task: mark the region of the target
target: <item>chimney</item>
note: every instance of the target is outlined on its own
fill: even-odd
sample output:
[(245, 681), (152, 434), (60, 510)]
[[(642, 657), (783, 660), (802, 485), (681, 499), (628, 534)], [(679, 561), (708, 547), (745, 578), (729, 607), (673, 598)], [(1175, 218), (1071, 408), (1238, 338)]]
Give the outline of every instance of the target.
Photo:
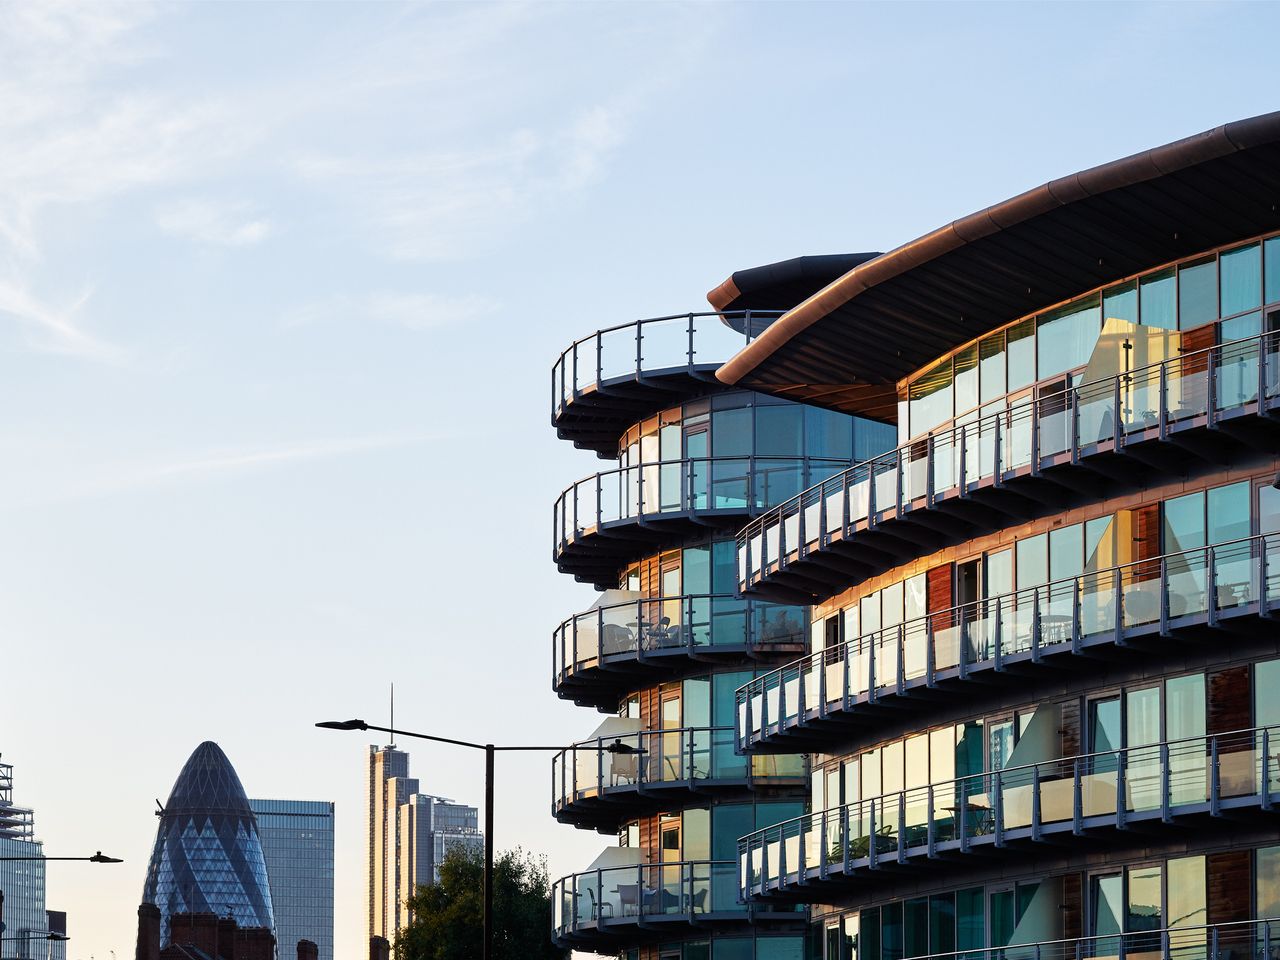
[(160, 952), (160, 938), (161, 916), (159, 908), (155, 904), (145, 903), (138, 907), (138, 934), (135, 956), (136, 960), (158, 960)]
[(297, 960), (318, 960), (318, 946), (314, 942), (304, 939), (298, 941), (296, 949), (297, 956)]
[(237, 923), (233, 917), (222, 917), (218, 919), (217, 932), (217, 943), (218, 949), (217, 954), (220, 960), (237, 960), (237, 945), (236, 941)]
[(177, 944), (191, 945), (211, 957), (218, 957), (219, 919), (216, 914), (210, 912), (174, 914), (170, 920), (170, 943)]
[(275, 937), (268, 928), (262, 927), (239, 928), (235, 933), (236, 943), (236, 955), (235, 960), (275, 960)]
[(390, 945), (388, 940), (379, 936), (373, 936), (370, 941), (369, 960), (389, 960), (390, 956)]

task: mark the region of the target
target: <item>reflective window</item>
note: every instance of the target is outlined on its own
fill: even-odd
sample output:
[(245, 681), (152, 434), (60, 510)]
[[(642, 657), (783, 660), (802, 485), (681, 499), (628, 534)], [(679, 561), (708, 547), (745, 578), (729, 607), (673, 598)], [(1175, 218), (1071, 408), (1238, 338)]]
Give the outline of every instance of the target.
[(1171, 268), (1142, 278), (1140, 285), (1140, 317), (1142, 325), (1172, 330), (1177, 329), (1176, 288), (1175, 271)]
[(956, 354), (954, 374), (955, 386), (955, 409), (957, 413), (967, 411), (978, 405), (979, 399), (978, 376), (978, 345), (974, 344)]
[(1164, 552), (1169, 553), (1205, 546), (1204, 492), (1199, 492), (1165, 501), (1163, 513)]
[(1216, 259), (1210, 258), (1198, 263), (1182, 266), (1178, 271), (1179, 327), (1185, 331), (1215, 321), (1218, 317), (1217, 268)]
[(1036, 380), (1035, 365), (1035, 318), (1029, 318), (1010, 327), (1006, 332), (1006, 338), (1008, 362), (1008, 388), (1010, 392), (1015, 391), (1031, 384)]
[[(1268, 726), (1280, 724), (1280, 698), (1274, 694), (1280, 687), (1280, 660), (1272, 660), (1256, 663), (1254, 670), (1254, 723), (1258, 726)], [(1280, 914), (1267, 914), (1267, 916), (1280, 916)]]
[(1082, 524), (1075, 524), (1049, 531), (1049, 569), (1048, 580), (1055, 581), (1080, 575), (1083, 571), (1084, 539), (1084, 528)]
[(1142, 932), (1163, 929), (1162, 891), (1163, 869), (1162, 864), (1136, 868), (1131, 868), (1127, 871), (1128, 891), (1125, 925), (1126, 932)]
[(755, 412), (755, 453), (760, 456), (799, 457), (802, 453), (802, 440), (805, 435), (803, 427), (803, 406), (788, 404), (784, 405), (758, 405)]
[(979, 348), (980, 397), (982, 403), (1001, 398), (1006, 392), (1006, 380), (1004, 345), (1005, 333), (1001, 332), (980, 341)]
[(1280, 301), (1280, 236), (1266, 241), (1264, 247), (1265, 290), (1266, 294), (1265, 299), (1268, 303)]
[(1130, 281), (1105, 290), (1103, 296), (1103, 320), (1118, 319), (1134, 324), (1139, 322), (1137, 281)]
[(1256, 850), (1256, 917), (1263, 918), (1280, 917), (1280, 847), (1267, 847)]
[(747, 456), (751, 454), (752, 432), (752, 412), (750, 407), (740, 407), (735, 409), (717, 410), (712, 414), (712, 457), (722, 457)]
[(952, 362), (949, 358), (915, 380), (909, 387), (910, 436), (919, 435), (952, 418), (954, 414), (952, 384)]
[(1220, 311), (1223, 317), (1259, 308), (1262, 302), (1262, 266), (1260, 245), (1255, 243), (1223, 253), (1220, 259), (1221, 306)]
[(1043, 379), (1087, 364), (1101, 331), (1101, 315), (1098, 298), (1094, 295), (1042, 315), (1038, 322), (1038, 377)]
[[(802, 407), (806, 434), (806, 449), (816, 455), (834, 458), (849, 458), (853, 456), (852, 443), (852, 432), (848, 416), (831, 411), (812, 407)], [(883, 446), (892, 445), (891, 441)]]
[(1016, 568), (1017, 586), (1019, 590), (1028, 589), (1046, 583), (1048, 574), (1047, 539), (1045, 533), (1019, 540), (1016, 547)]
[(1207, 490), (1208, 532), (1209, 543), (1224, 543), (1249, 537), (1251, 529), (1250, 506), (1250, 484), (1246, 481)]
[(1208, 924), (1207, 909), (1206, 860), (1203, 855), (1169, 860), (1167, 864), (1168, 879), (1167, 887), (1168, 927), (1199, 927)]

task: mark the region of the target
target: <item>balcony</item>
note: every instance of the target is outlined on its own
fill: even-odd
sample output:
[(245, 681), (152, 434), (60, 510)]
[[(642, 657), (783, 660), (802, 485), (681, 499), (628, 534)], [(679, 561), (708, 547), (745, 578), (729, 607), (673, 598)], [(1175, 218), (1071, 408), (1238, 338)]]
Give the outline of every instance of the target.
[[(723, 595), (683, 595), (658, 599), (631, 599), (598, 605), (561, 623), (553, 635), (553, 687), (560, 697), (608, 711), (616, 711), (620, 697), (632, 689), (660, 679), (669, 680), (706, 670), (708, 664), (739, 665), (782, 662), (803, 653), (806, 646), (807, 609)], [(624, 591), (605, 591), (604, 599)]]
[(1113, 656), (1142, 652), (1141, 638), (1196, 637), (1211, 631), (1218, 640), (1234, 631), (1258, 628), (1280, 604), (1280, 534), (1268, 534), (1143, 560), (944, 610), (855, 638), (755, 679), (736, 691), (739, 750), (827, 752), (889, 709), (928, 709), (924, 691), (960, 690), (1058, 668), (1069, 657), (1082, 657), (1100, 646)]
[[(653, 731), (620, 732), (580, 742), (553, 757), (553, 813), (560, 822), (614, 833), (623, 820), (661, 810), (668, 811), (718, 795), (742, 793), (757, 789), (806, 788), (807, 768), (804, 756), (745, 757), (735, 753), (733, 728), (691, 727)], [(614, 725), (628, 722), (614, 718)]]
[(1143, 836), (1160, 825), (1236, 821), (1245, 816), (1271, 816), (1280, 787), (1280, 727), (1267, 727), (1172, 741), (1024, 765), (889, 794), (791, 820), (751, 834), (738, 843), (744, 897), (821, 900), (834, 888), (861, 885), (894, 870), (933, 869), (937, 857), (975, 855), (979, 860), (1045, 843), (1117, 842), (1118, 832), (1141, 826)]
[(714, 371), (782, 314), (770, 311), (741, 311), (722, 314), (696, 313), (636, 321), (602, 330), (571, 345), (553, 365), (551, 419), (559, 437), (609, 458), (617, 454), (618, 437), (633, 423), (682, 398), (719, 386)]
[(737, 538), (739, 591), (786, 602), (817, 603), (874, 574), (949, 545), (1087, 500), (1097, 500), (1160, 476), (1183, 476), (1190, 458), (1220, 464), (1247, 450), (1275, 451), (1280, 425), (1275, 413), (1280, 392), (1280, 332), (1227, 343), (1035, 399), (915, 441), (817, 484), (747, 525)]
[(553, 556), (560, 570), (604, 589), (617, 586), (618, 568), (660, 544), (718, 527), (738, 528), (744, 520), (793, 496), (796, 491), (846, 468), (849, 461), (814, 458), (752, 457), (673, 459), (619, 468), (591, 476), (566, 489), (555, 502), (553, 524)]
[(665, 863), (604, 867), (562, 878), (552, 886), (553, 938), (560, 947), (608, 951), (645, 939), (687, 935), (693, 927), (702, 932), (768, 922), (803, 925), (805, 915), (794, 908), (750, 907), (738, 901), (737, 865), (732, 861), (697, 860)]

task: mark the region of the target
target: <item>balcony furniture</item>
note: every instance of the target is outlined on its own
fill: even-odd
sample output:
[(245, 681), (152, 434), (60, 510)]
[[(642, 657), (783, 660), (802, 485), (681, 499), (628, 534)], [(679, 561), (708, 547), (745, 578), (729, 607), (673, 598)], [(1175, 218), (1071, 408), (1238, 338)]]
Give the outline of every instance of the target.
[(698, 913), (705, 912), (708, 893), (708, 889), (705, 887), (694, 892), (691, 899), (691, 908), (690, 913)]
[(620, 784), (636, 784), (638, 776), (638, 754), (634, 753), (614, 754), (610, 760), (611, 785), (616, 786)]
[(637, 641), (635, 632), (620, 625), (605, 623), (603, 629), (603, 642), (602, 649), (605, 654), (631, 652), (637, 650)]
[(639, 914), (639, 898), (640, 884), (619, 884), (614, 891), (617, 895), (622, 909), (623, 916), (633, 916)]
[(605, 917), (613, 917), (613, 904), (605, 902), (597, 903), (595, 890), (588, 886), (587, 891), (591, 908), (590, 918), (597, 921)]

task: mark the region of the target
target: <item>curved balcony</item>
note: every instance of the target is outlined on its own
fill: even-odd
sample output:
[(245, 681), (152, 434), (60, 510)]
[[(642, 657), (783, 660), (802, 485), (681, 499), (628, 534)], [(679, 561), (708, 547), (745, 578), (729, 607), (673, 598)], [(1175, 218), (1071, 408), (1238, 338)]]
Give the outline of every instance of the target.
[(1280, 790), (1280, 727), (1267, 727), (1145, 745), (1019, 766), (894, 793), (787, 821), (746, 836), (738, 843), (744, 898), (822, 899), (834, 888), (867, 883), (891, 870), (935, 869), (936, 858), (973, 855), (982, 859), (1044, 843), (1118, 842), (1124, 830), (1141, 825), (1144, 832), (1169, 824), (1236, 822), (1244, 816), (1271, 816)]
[(584, 479), (566, 489), (555, 502), (553, 524), (553, 556), (560, 570), (604, 589), (617, 585), (619, 567), (660, 544), (714, 527), (738, 527), (744, 519), (782, 502), (801, 489), (847, 467), (848, 460), (751, 456), (665, 460), (614, 469)]
[(668, 811), (718, 795), (762, 789), (806, 788), (807, 766), (804, 756), (745, 757), (734, 752), (734, 730), (729, 727), (691, 727), (618, 733), (580, 742), (553, 756), (553, 813), (560, 822), (614, 833), (622, 820), (661, 810)]
[(828, 752), (888, 709), (928, 709), (929, 703), (918, 696), (922, 691), (1025, 678), (1030, 672), (1055, 670), (1067, 657), (1081, 657), (1102, 646), (1113, 656), (1142, 652), (1131, 644), (1142, 637), (1198, 637), (1210, 630), (1218, 640), (1234, 631), (1254, 629), (1280, 605), (1280, 534), (1268, 534), (1143, 560), (948, 609), (854, 638), (753, 680), (736, 691), (739, 750)]
[(739, 311), (723, 313), (694, 313), (635, 321), (601, 330), (570, 345), (553, 366), (551, 420), (560, 438), (571, 440), (577, 447), (595, 450), (603, 456), (616, 456), (618, 437), (633, 423), (681, 398), (719, 385), (714, 371), (782, 314), (775, 311)]
[(665, 863), (603, 867), (559, 879), (552, 886), (553, 938), (562, 947), (609, 951), (644, 939), (686, 935), (692, 927), (704, 933), (712, 929), (773, 921), (789, 924), (803, 924), (805, 915), (792, 908), (750, 907), (738, 901), (737, 864), (733, 861), (696, 860)]
[(708, 664), (776, 663), (804, 653), (808, 615), (805, 607), (708, 594), (630, 600), (602, 604), (562, 622), (553, 635), (553, 687), (560, 697), (608, 711), (616, 711), (620, 697), (633, 688), (661, 679), (676, 679), (706, 669)]
[(1275, 415), (1280, 390), (1280, 332), (1227, 343), (1038, 398), (912, 442), (815, 485), (747, 525), (737, 538), (739, 591), (790, 602), (817, 603), (878, 572), (984, 533), (1150, 481), (1154, 476), (1183, 476), (1190, 453), (1209, 462), (1226, 462), (1243, 450), (1275, 450), (1280, 424)]

